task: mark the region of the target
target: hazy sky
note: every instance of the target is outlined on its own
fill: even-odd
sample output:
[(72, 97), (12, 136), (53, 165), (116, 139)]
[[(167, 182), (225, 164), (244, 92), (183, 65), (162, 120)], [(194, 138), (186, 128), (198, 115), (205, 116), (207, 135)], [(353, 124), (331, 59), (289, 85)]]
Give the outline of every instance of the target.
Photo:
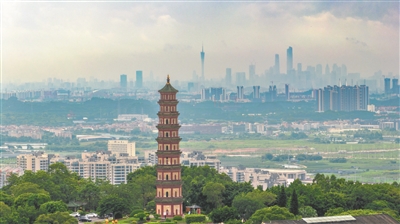
[(127, 74), (129, 80), (133, 79), (136, 70), (143, 70), (145, 80), (151, 70), (156, 78), (170, 74), (173, 78), (190, 79), (194, 70), (201, 75), (200, 53), (203, 42), (205, 54), (205, 78), (224, 77), (226, 67), (231, 67), (233, 72), (243, 71), (248, 72), (249, 64), (256, 63), (256, 73), (260, 74), (273, 65), (275, 53), (280, 55), (280, 70), (286, 72), (286, 48), (293, 46), (294, 64), (295, 69), (300, 61), (305, 69), (307, 65), (323, 64), (323, 69), (328, 62), (331, 69), (333, 63), (346, 64), (349, 72), (360, 72), (364, 76), (370, 76), (376, 71), (399, 73), (399, 3), (395, 1), (382, 3), (358, 2), (335, 3), (331, 2), (186, 2), (110, 2), (2, 2), (2, 82), (17, 81), (41, 81), (49, 77), (55, 77), (74, 82), (79, 77), (118, 80), (120, 74)]

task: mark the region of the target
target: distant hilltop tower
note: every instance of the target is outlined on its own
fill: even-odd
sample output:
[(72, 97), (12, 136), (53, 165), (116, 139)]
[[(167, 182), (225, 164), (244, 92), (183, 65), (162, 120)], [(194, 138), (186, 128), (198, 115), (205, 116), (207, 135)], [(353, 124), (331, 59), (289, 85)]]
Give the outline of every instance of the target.
[(173, 217), (177, 215), (181, 216), (183, 212), (182, 182), (181, 177), (181, 167), (180, 158), (181, 152), (179, 146), (181, 139), (179, 136), (179, 130), (180, 126), (178, 123), (179, 112), (177, 110), (177, 106), (178, 102), (176, 98), (177, 91), (170, 83), (170, 79), (168, 74), (166, 85), (158, 91), (160, 94), (160, 99), (158, 103), (160, 106), (160, 110), (157, 114), (159, 118), (159, 124), (157, 125), (158, 133), (156, 140), (158, 143), (157, 157), (158, 155), (158, 163), (156, 167), (157, 172), (156, 189), (157, 194), (155, 198), (157, 214), (163, 217)]
[(201, 58), (202, 71), (202, 75), (201, 78), (203, 82), (205, 80), (204, 73), (204, 65), (205, 53), (203, 49), (203, 44), (202, 47), (202, 51), (200, 52)]

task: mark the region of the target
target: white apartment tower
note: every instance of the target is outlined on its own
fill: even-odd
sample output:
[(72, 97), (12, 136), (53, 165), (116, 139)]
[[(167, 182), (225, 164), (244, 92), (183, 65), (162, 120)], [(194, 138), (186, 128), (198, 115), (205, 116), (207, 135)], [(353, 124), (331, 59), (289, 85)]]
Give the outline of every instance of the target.
[(136, 156), (135, 147), (135, 142), (129, 143), (129, 141), (127, 140), (109, 140), (108, 143), (108, 151), (110, 151), (113, 153), (126, 153), (130, 156)]

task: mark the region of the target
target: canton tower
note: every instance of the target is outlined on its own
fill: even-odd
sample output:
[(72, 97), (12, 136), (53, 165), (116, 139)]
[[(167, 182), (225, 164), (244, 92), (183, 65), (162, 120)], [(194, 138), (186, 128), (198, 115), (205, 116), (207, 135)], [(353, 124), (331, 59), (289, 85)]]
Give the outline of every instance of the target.
[(203, 45), (202, 47), (202, 51), (200, 53), (201, 59), (202, 71), (201, 75), (202, 73), (201, 80), (203, 81), (205, 80), (204, 73), (204, 63), (205, 53), (203, 49)]

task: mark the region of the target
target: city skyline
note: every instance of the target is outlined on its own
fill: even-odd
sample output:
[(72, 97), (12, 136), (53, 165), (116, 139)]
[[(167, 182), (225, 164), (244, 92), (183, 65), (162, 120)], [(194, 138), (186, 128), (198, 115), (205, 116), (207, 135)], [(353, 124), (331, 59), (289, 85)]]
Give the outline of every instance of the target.
[(200, 3), (196, 2), (164, 3), (112, 2), (93, 3), (61, 2), (2, 2), (2, 65), (2, 83), (19, 81), (24, 82), (41, 81), (50, 77), (74, 80), (80, 77), (93, 77), (105, 80), (118, 78), (120, 74), (126, 74), (132, 78), (137, 70), (142, 70), (144, 81), (152, 71), (156, 79), (172, 73), (176, 79), (189, 80), (193, 71), (200, 75), (202, 70), (198, 54), (203, 42), (207, 56), (204, 65), (204, 79), (225, 78), (226, 68), (232, 68), (232, 73), (248, 71), (250, 64), (255, 64), (256, 74), (262, 74), (274, 65), (275, 54), (280, 54), (280, 72), (286, 73), (287, 62), (286, 51), (290, 45), (294, 50), (293, 67), (299, 63), (303, 64), (303, 70), (307, 65), (346, 64), (349, 72), (360, 72), (362, 77), (369, 77), (379, 70), (386, 74), (390, 72), (395, 76), (399, 74), (399, 39), (398, 2), (373, 3), (369, 2), (331, 3), (327, 2), (299, 3), (277, 2), (253, 3)]

